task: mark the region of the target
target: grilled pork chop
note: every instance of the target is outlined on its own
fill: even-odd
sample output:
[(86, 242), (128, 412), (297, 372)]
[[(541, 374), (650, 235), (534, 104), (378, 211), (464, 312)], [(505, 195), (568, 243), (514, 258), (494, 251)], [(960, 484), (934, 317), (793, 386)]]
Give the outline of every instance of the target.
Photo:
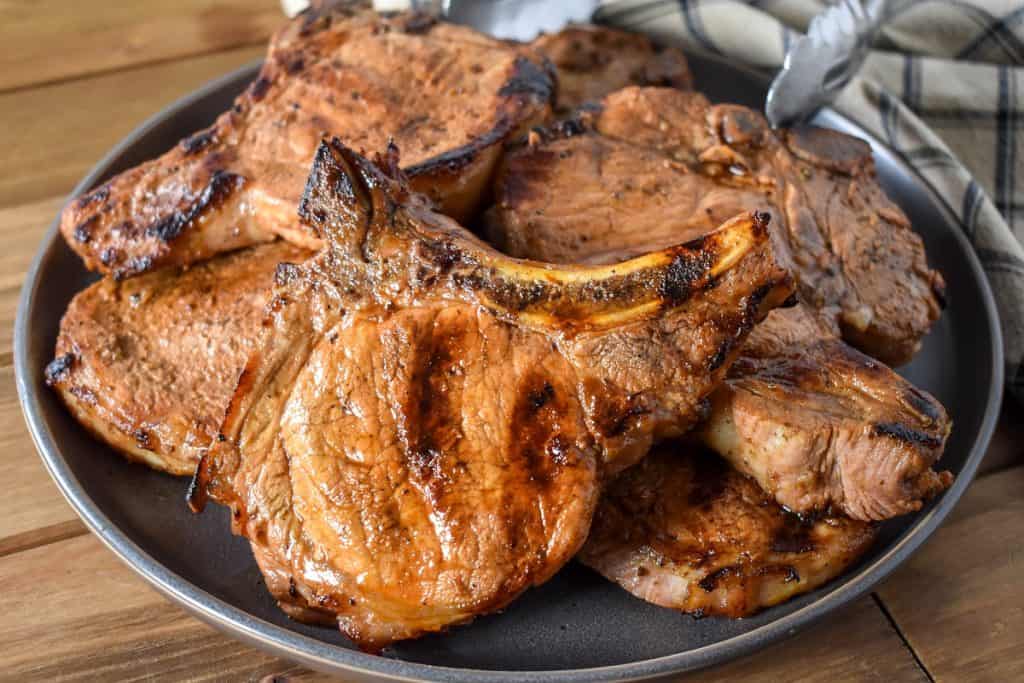
[(189, 264), (223, 251), (283, 237), (306, 247), (318, 247), (319, 235), (298, 223), (295, 212), (316, 147), (325, 134), (337, 135), (356, 148), (380, 150), (392, 139), (401, 147), (412, 187), (437, 199), (442, 210), (460, 219), (470, 215), (485, 191), (504, 140), (547, 116), (554, 83), (544, 61), (528, 48), (498, 41), (465, 27), (435, 22), (422, 15), (407, 13), (387, 16), (335, 6), (303, 14), (274, 36), (258, 78), (210, 128), (198, 132), (162, 156), (127, 171), (71, 203), (63, 211), (60, 231), (89, 268), (122, 277), (164, 266)]
[(843, 343), (808, 308), (798, 307), (773, 311), (750, 335), (738, 360), (731, 366), (726, 381), (713, 393), (711, 417), (700, 433), (705, 443), (727, 458), (739, 471), (752, 477), (783, 506), (800, 513), (833, 509), (860, 520), (881, 520), (919, 510), (925, 500), (946, 489), (954, 479), (950, 472), (936, 473), (932, 468), (941, 455), (952, 424), (942, 404), (883, 365)]
[(848, 342), (886, 363), (897, 365), (908, 361), (942, 308), (942, 276), (928, 268), (922, 242), (876, 182), (870, 148), (863, 141), (815, 127), (773, 133), (759, 114), (735, 105), (711, 106), (701, 94), (670, 89), (630, 87), (608, 96), (600, 107), (555, 127), (545, 135), (533, 133), (528, 144), (505, 158), (495, 188), (496, 204), (487, 217), (487, 237), (511, 255), (560, 262), (608, 262), (703, 234), (724, 220), (744, 210), (770, 210), (778, 249), (788, 253), (797, 275), (801, 298), (822, 313)]
[[(803, 514), (833, 508), (859, 520), (880, 520), (920, 509), (924, 501), (949, 486), (951, 474), (931, 469), (941, 455), (951, 425), (947, 413), (935, 399), (912, 386), (887, 367), (846, 345), (812, 308), (774, 310), (751, 337), (725, 383), (713, 395), (711, 417), (702, 433), (705, 443), (729, 459), (738, 470), (753, 477), (782, 504)], [(612, 263), (670, 240), (672, 235), (691, 238), (708, 233), (720, 216), (764, 205), (776, 190), (755, 191), (734, 183), (721, 185), (705, 171), (669, 159), (659, 150), (632, 144), (600, 132), (606, 116), (622, 117), (616, 95), (607, 99), (604, 112), (595, 120), (565, 123), (560, 130), (510, 155), (500, 172), (497, 194), (500, 203), (493, 211), (490, 236), (510, 253), (557, 261)], [(695, 123), (683, 140), (710, 138), (714, 133), (702, 121), (724, 115), (708, 114), (705, 100), (696, 95), (682, 102), (695, 110), (677, 117)], [(891, 231), (908, 231), (880, 224), (873, 235), (892, 241)], [(851, 227), (836, 223), (835, 234), (872, 224), (866, 219)], [(711, 142), (688, 142), (686, 149), (706, 148)], [(856, 218), (836, 211), (833, 221)], [(633, 91), (629, 103), (645, 91)], [(686, 151), (674, 155), (686, 159)]]
[(46, 381), (55, 388), (74, 416), (94, 434), (129, 458), (174, 474), (192, 475), (201, 451), (214, 438), (241, 370), (257, 336), (275, 269), (280, 262), (304, 261), (310, 252), (279, 241), (222, 256), (182, 271), (169, 269), (119, 282), (107, 277), (79, 293), (72, 301), (61, 322), (55, 357), (46, 370)]
[(567, 115), (584, 103), (597, 102), (610, 93), (630, 85), (673, 87), (688, 90), (692, 88), (692, 78), (685, 56), (676, 48), (658, 46), (642, 35), (591, 25), (574, 25), (554, 34), (542, 35), (532, 42), (531, 46), (550, 60), (556, 68), (558, 84), (555, 110), (558, 115)]
[(696, 615), (746, 616), (820, 586), (843, 572), (869, 547), (875, 535), (873, 525), (830, 514), (807, 521), (780, 507), (754, 482), (735, 471), (714, 455), (684, 444), (665, 444), (616, 480), (600, 501), (589, 538), (578, 559), (643, 600)]
[(608, 267), (563, 267), (510, 259), (486, 246), (405, 188), (392, 156), (383, 160), (386, 173), (335, 141), (320, 148), (300, 211), (328, 240), (322, 254), (289, 272), (273, 294), (266, 334), (246, 366), (217, 442), (198, 469), (191, 502), (200, 508), (207, 493), (233, 508), (235, 531), (248, 537), (278, 602), (299, 619), (333, 620), (360, 646), (371, 649), (457, 624), (504, 606), (528, 587), (544, 582), (578, 550), (586, 537), (601, 482), (645, 455), (653, 439), (680, 433), (702, 416), (704, 398), (720, 380), (749, 327), (791, 292), (790, 278), (775, 262), (763, 216), (741, 216), (697, 243), (680, 245)]

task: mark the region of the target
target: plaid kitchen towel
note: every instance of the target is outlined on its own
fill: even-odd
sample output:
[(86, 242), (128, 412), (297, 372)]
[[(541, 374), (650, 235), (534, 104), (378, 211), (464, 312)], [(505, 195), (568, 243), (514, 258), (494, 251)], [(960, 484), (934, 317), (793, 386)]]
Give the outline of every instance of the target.
[[(882, 32), (861, 71), (833, 104), (836, 109), (884, 141), (925, 178), (961, 220), (992, 285), (1001, 317), (1006, 358), (1007, 388), (1024, 402), (1024, 189), (1024, 38), (1024, 3), (1020, 0), (889, 0)], [(778, 69), (789, 45), (828, 4), (821, 0), (605, 0), (595, 16), (596, 21), (647, 34), (690, 51), (710, 53), (762, 69)]]

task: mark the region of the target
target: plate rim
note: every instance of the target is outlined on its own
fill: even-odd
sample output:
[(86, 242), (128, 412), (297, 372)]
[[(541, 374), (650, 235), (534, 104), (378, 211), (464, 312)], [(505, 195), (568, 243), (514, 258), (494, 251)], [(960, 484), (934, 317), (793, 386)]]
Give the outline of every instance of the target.
[[(30, 340), (28, 317), (40, 285), (39, 275), (54, 249), (59, 248), (59, 216), (51, 223), (28, 270), (21, 289), (14, 328), (14, 366), (19, 403), (35, 447), (52, 479), (72, 508), (104, 545), (153, 587), (199, 619), (248, 644), (321, 671), (394, 681), (502, 681), (579, 683), (583, 681), (633, 681), (693, 671), (734, 660), (789, 637), (868, 592), (905, 561), (934, 533), (971, 483), (989, 445), (999, 417), (1004, 388), (1004, 359), (1001, 328), (993, 290), (958, 218), (947, 203), (900, 155), (853, 121), (828, 108), (821, 113), (829, 124), (852, 130), (871, 143), (874, 153), (888, 156), (891, 163), (918, 182), (955, 229), (954, 236), (981, 291), (991, 345), (992, 381), (987, 393), (983, 419), (960, 472), (950, 489), (903, 533), (903, 538), (829, 594), (776, 620), (745, 633), (687, 651), (634, 662), (598, 667), (552, 670), (492, 670), (451, 667), (388, 658), (339, 647), (267, 622), (218, 598), (174, 572), (149, 555), (107, 517), (71, 471), (56, 440), (46, 426), (28, 359)], [(116, 159), (152, 130), (206, 97), (257, 72), (260, 59), (210, 81), (151, 116), (108, 151), (71, 192), (69, 199), (90, 189)]]

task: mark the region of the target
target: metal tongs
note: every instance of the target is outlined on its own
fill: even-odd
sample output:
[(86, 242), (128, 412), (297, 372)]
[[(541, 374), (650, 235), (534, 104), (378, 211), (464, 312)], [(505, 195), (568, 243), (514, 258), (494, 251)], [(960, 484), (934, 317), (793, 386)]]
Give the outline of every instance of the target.
[(781, 70), (775, 78), (767, 95), (765, 113), (773, 128), (787, 126), (807, 119), (823, 106), (830, 104), (861, 67), (882, 24), (885, 14), (886, 0), (840, 0), (836, 4), (814, 17), (809, 25), (807, 33), (793, 43), (787, 53)]

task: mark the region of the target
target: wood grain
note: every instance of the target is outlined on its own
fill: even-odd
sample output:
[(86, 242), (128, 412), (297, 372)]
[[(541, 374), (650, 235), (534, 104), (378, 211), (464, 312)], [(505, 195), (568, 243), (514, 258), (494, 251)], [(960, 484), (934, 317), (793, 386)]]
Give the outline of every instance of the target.
[(148, 117), (207, 82), (261, 57), (265, 47), (257, 46), (58, 84), (0, 95), (0, 147), (4, 152), (0, 157), (0, 207), (20, 205), (68, 193), (87, 171), (115, 144)]
[(47, 473), (36, 452), (25, 426), (17, 397), (12, 367), (0, 369), (0, 459), (4, 480), (4, 495), (0, 497), (0, 556), (41, 545), (74, 534), (85, 534), (85, 529), (59, 492)]
[(27, 270), (50, 223), (55, 217), (63, 202), (63, 198), (52, 198), (25, 205), (0, 210), (0, 368), (9, 366), (12, 361), (12, 346), (13, 326), (21, 287)]
[(926, 667), (937, 680), (1005, 681), (1024, 680), (1024, 491), (1024, 467), (1017, 467), (985, 476), (973, 484), (948, 520), (920, 551), (877, 591), (892, 617)]
[(0, 76), (0, 92), (156, 62), (183, 58), (243, 46), (262, 44), (285, 20), (277, 0), (114, 0), (98, 5), (80, 0), (37, 0), (33, 2), (0, 2)]
[(251, 649), (212, 630), (165, 601), (90, 534), (0, 558), (0, 582), (4, 587), (5, 603), (4, 618), (0, 620), (0, 674), (5, 680), (72, 681), (151, 679), (155, 674), (166, 680), (253, 680), (272, 673), (290, 672), (292, 665)]
[[(237, 680), (273, 676), (278, 680), (325, 681), (332, 679), (251, 649), (209, 629), (163, 599), (94, 538), (87, 535), (0, 558), (0, 580), (8, 597), (5, 618), (0, 621), (0, 641), (7, 645), (0, 657), (0, 669), (13, 680), (121, 680), (151, 677), (154, 673), (171, 680)], [(832, 618), (828, 625), (813, 629), (771, 649), (702, 676), (696, 680), (721, 681), (755, 676), (805, 682), (848, 680), (912, 681), (922, 679), (913, 659), (870, 598), (865, 598)]]

